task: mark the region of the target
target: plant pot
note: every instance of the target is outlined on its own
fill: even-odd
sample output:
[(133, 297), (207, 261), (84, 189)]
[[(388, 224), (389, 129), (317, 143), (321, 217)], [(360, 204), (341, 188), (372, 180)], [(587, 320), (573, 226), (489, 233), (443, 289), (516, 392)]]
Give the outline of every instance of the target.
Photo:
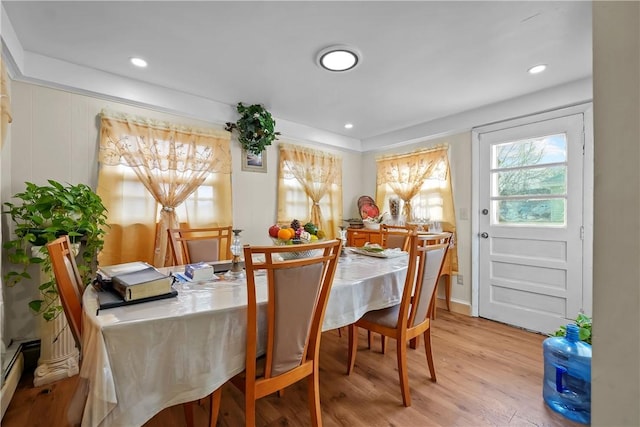
[(380, 230), (380, 223), (368, 221), (363, 221), (364, 228), (374, 230)]

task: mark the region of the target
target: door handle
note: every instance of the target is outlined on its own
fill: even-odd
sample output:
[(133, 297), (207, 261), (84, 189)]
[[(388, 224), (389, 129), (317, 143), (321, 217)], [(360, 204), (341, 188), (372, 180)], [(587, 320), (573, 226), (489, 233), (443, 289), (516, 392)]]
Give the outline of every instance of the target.
[(486, 238), (490, 237), (489, 236), (487, 232), (482, 232), (480, 235), (481, 237), (486, 239)]
[(484, 215), (487, 215), (489, 213), (488, 209), (484, 209), (480, 212)]

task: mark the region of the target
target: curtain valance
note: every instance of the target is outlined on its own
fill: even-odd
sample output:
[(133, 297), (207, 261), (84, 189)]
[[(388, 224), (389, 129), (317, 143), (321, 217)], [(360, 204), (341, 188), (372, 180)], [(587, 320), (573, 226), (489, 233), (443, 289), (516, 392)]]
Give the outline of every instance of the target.
[(425, 179), (432, 176), (432, 174), (446, 172), (447, 169), (442, 167), (446, 159), (448, 147), (447, 145), (440, 145), (433, 148), (420, 150), (409, 153), (395, 155), (379, 156), (376, 158), (377, 170), (377, 185), (394, 183), (400, 186), (404, 185), (411, 186), (415, 184), (421, 185)]
[(213, 129), (190, 128), (185, 126), (103, 110), (101, 114), (101, 130), (100, 163), (115, 166), (121, 164), (133, 167), (143, 166), (162, 171), (205, 171), (219, 173), (231, 173), (230, 133)]

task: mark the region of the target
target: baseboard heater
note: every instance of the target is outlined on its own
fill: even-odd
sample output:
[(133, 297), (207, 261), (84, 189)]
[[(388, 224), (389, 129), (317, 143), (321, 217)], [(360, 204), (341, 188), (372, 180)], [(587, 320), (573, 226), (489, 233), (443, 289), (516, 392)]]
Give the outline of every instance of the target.
[[(0, 390), (0, 409), (1, 411), (0, 420), (3, 418), (14, 394), (26, 365), (29, 365), (29, 359), (33, 359), (35, 354), (39, 353), (40, 340), (32, 340), (34, 341), (12, 342), (4, 353), (2, 362), (3, 368), (2, 386)], [(34, 357), (37, 361), (37, 356)]]

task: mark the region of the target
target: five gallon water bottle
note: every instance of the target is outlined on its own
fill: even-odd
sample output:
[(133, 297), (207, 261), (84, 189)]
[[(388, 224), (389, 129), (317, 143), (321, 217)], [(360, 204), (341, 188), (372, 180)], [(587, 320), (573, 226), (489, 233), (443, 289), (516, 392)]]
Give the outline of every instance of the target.
[(590, 425), (591, 389), (591, 364), (592, 350), (591, 345), (579, 340), (579, 328), (574, 324), (568, 324), (566, 331), (566, 337), (549, 337), (543, 343), (544, 365), (544, 375), (543, 396), (546, 403), (554, 410), (571, 420)]

